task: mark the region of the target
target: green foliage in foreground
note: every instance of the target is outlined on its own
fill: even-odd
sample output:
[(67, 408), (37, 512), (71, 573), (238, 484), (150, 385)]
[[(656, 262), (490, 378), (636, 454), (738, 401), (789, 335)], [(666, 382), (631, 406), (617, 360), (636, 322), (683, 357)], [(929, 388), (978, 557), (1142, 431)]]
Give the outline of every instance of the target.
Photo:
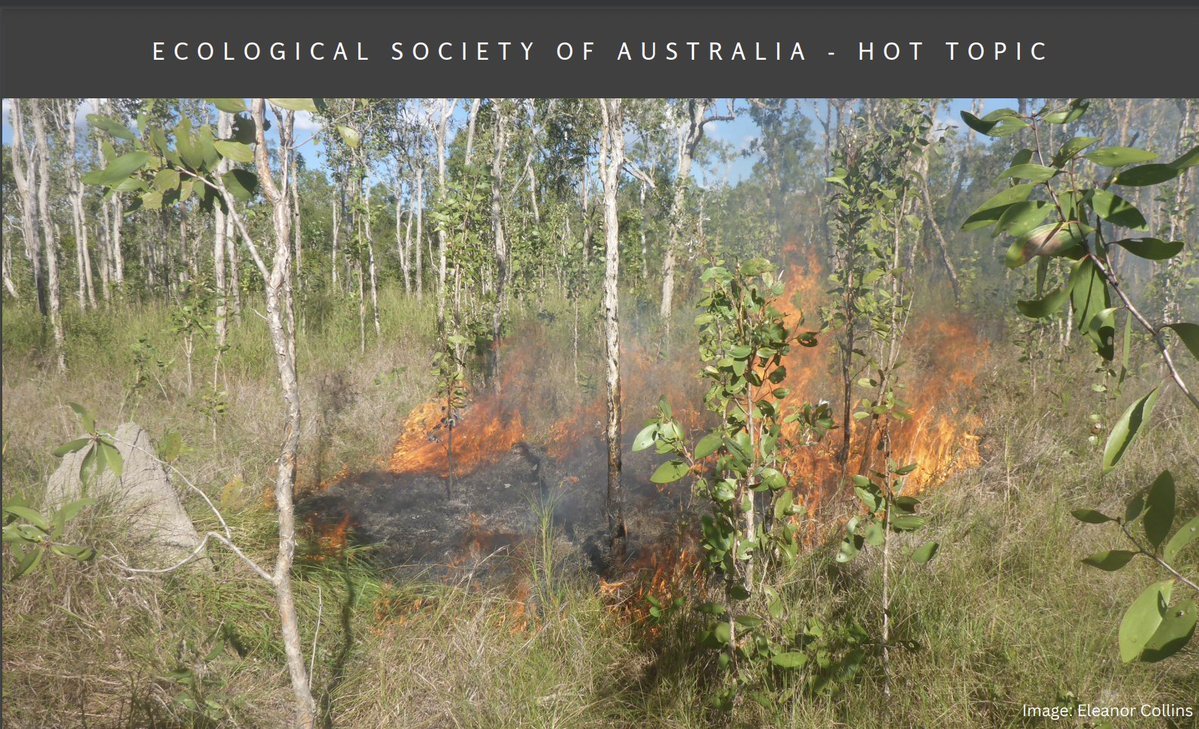
[[(1102, 360), (1109, 376), (1115, 376), (1117, 315), (1125, 312), (1124, 343), (1119, 383), (1129, 368), (1129, 340), (1134, 322), (1151, 336), (1176, 386), (1199, 412), (1199, 398), (1185, 383), (1166, 339), (1167, 330), (1176, 333), (1189, 353), (1199, 360), (1199, 325), (1186, 322), (1151, 323), (1123, 289), (1112, 252), (1118, 246), (1132, 255), (1157, 262), (1172, 258), (1183, 250), (1185, 243), (1150, 237), (1122, 237), (1127, 230), (1134, 236), (1148, 230), (1146, 216), (1110, 188), (1155, 186), (1175, 179), (1199, 163), (1199, 146), (1166, 163), (1156, 163), (1157, 153), (1129, 147), (1090, 148), (1100, 140), (1093, 137), (1071, 137), (1056, 151), (1042, 149), (1038, 128), (1045, 125), (1070, 125), (1085, 116), (1090, 103), (1080, 99), (1057, 111), (1047, 107), (1027, 117), (1005, 108), (979, 118), (962, 111), (963, 120), (975, 131), (993, 137), (1009, 137), (1031, 127), (1034, 134), (1035, 148), (1020, 150), (1000, 177), (1012, 183), (968, 218), (962, 228), (988, 227), (1013, 239), (1007, 254), (1008, 267), (1019, 268), (1035, 258), (1037, 299), (1017, 303), (1022, 314), (1033, 319), (1053, 316), (1069, 303), (1075, 326)], [(1170, 599), (1179, 584), (1199, 595), (1195, 564), (1184, 567), (1189, 576), (1170, 563), (1181, 547), (1164, 556), (1161, 549), (1175, 519), (1174, 478), (1166, 470), (1148, 487), (1129, 496), (1123, 518), (1111, 518), (1091, 509), (1075, 511), (1076, 518), (1091, 523), (1116, 522), (1136, 551), (1121, 550), (1094, 555), (1082, 561), (1101, 570), (1120, 570), (1134, 555), (1146, 556), (1171, 576), (1146, 588), (1125, 611), (1118, 634), (1121, 660), (1159, 661), (1178, 652), (1194, 635), (1197, 612), (1193, 598)], [(1130, 405), (1111, 430), (1102, 454), (1102, 473), (1112, 473), (1150, 419), (1162, 388), (1160, 384)], [(1053, 264), (1066, 266), (1066, 284), (1046, 295), (1043, 287)], [(1129, 527), (1140, 518), (1146, 541), (1139, 541)], [(1185, 526), (1177, 537), (1185, 547), (1191, 538)]]

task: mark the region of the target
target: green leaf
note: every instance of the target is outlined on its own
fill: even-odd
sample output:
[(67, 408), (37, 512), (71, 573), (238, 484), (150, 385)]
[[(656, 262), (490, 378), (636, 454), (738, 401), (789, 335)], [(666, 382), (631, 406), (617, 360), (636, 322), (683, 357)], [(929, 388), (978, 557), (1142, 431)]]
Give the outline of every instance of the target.
[(156, 173), (152, 186), (158, 192), (163, 193), (180, 188), (180, 176), (177, 170), (168, 168), (164, 168)]
[(237, 168), (227, 172), (221, 177), (226, 188), (235, 199), (241, 202), (249, 202), (254, 196), (258, 187), (258, 179), (256, 175), (248, 170)]
[(237, 163), (252, 163), (254, 158), (252, 150), (249, 145), (238, 142), (230, 141), (218, 140), (213, 142), (213, 146), (221, 156)]
[(785, 517), (791, 514), (791, 510), (794, 502), (793, 494), (789, 491), (783, 491), (774, 502), (773, 511), (773, 515), (776, 520), (781, 520)]
[(46, 519), (34, 509), (28, 507), (15, 505), (4, 506), (4, 511), (22, 519), (43, 531), (50, 531), (50, 525)]
[(313, 99), (303, 98), (269, 98), (268, 101), (280, 108), (293, 111), (306, 111), (312, 113), (317, 113), (318, 111)]
[(1163, 551), (1163, 557), (1166, 562), (1172, 562), (1182, 551), (1199, 537), (1199, 515), (1183, 525), (1167, 543)]
[(1155, 238), (1131, 238), (1116, 241), (1111, 245), (1118, 245), (1124, 248), (1136, 256), (1150, 260), (1166, 260), (1178, 254), (1183, 248), (1185, 244), (1181, 241), (1165, 241)]
[(10, 579), (14, 580), (35, 569), (40, 563), (46, 551), (39, 547), (30, 547), (19, 559), (16, 569), (12, 573)]
[(1065, 142), (1053, 159), (1054, 165), (1060, 167), (1076, 157), (1081, 151), (1096, 143), (1100, 139), (1093, 137), (1075, 137)]
[(1120, 654), (1123, 662), (1127, 663), (1137, 659), (1162, 623), (1174, 584), (1172, 579), (1152, 584), (1141, 593), (1124, 614), (1119, 629), (1119, 640)]
[(123, 474), (123, 459), (117, 448), (101, 441), (98, 445), (107, 467), (119, 480)]
[(716, 624), (713, 633), (715, 639), (721, 644), (727, 645), (731, 643), (732, 639), (732, 623), (723, 621)]
[(1008, 207), (1000, 217), (996, 224), (994, 234), (1005, 233), (1016, 238), (1024, 238), (1040, 225), (1054, 208), (1046, 202), (1040, 200), (1019, 202)]
[(1032, 184), (1019, 184), (1009, 188), (987, 200), (963, 223), (962, 230), (967, 231), (990, 226), (999, 219), (1005, 210), (1013, 204), (1027, 200), (1036, 186)]
[(962, 119), (971, 129), (988, 136), (998, 138), (1009, 137), (1030, 125), (1011, 110), (999, 110), (987, 115), (981, 119), (966, 111), (960, 112)]
[(1039, 183), (1048, 181), (1058, 174), (1059, 170), (1055, 168), (1037, 164), (1026, 163), (1012, 166), (999, 175), (1000, 178), (1007, 178), (1027, 180), (1034, 183)]
[(760, 483), (772, 491), (778, 491), (784, 488), (787, 484), (785, 477), (776, 468), (767, 467), (758, 470), (758, 478)]
[(1108, 147), (1097, 149), (1082, 156), (1098, 165), (1108, 167), (1116, 167), (1152, 161), (1157, 158), (1157, 154), (1144, 150), (1125, 147)]
[(171, 463), (177, 459), (182, 455), (184, 444), (181, 435), (175, 431), (169, 431), (163, 437), (157, 448), (159, 459), (167, 463)]
[(789, 670), (794, 669), (798, 669), (804, 667), (808, 661), (807, 655), (800, 652), (784, 652), (771, 657), (771, 662), (778, 667)]
[(1053, 316), (1062, 308), (1070, 296), (1070, 288), (1062, 287), (1042, 298), (1037, 300), (1021, 300), (1017, 302), (1017, 308), (1024, 316), (1035, 319)]
[(1018, 268), (1033, 258), (1040, 256), (1045, 257), (1071, 254), (1082, 249), (1081, 245), (1094, 229), (1075, 221), (1047, 223), (1032, 230), (1026, 239), (1017, 241), (1008, 249), (1006, 262), (1009, 268)]
[(890, 523), (892, 529), (899, 531), (914, 531), (924, 526), (926, 520), (922, 516), (908, 515), (905, 514), (892, 517)]
[(881, 522), (872, 522), (866, 529), (863, 535), (865, 542), (871, 546), (881, 546), (885, 540), (885, 531)]
[(95, 420), (91, 413), (86, 408), (79, 404), (74, 402), (68, 402), (68, 406), (75, 412), (81, 423), (85, 431), (91, 433), (95, 431)]
[(361, 137), (358, 131), (348, 126), (340, 125), (336, 127), (339, 134), (348, 147), (352, 149), (357, 149), (361, 143)]
[(95, 114), (89, 114), (85, 117), (90, 125), (105, 132), (114, 137), (130, 141), (135, 141), (137, 137), (125, 125), (111, 118)]
[(1127, 186), (1149, 186), (1159, 184), (1173, 179), (1181, 173), (1181, 169), (1165, 164), (1149, 164), (1127, 169), (1119, 174), (1114, 180), (1115, 184)]
[(651, 477), (651, 482), (659, 484), (665, 484), (672, 483), (681, 479), (686, 476), (690, 469), (688, 465), (684, 462), (679, 460), (672, 460), (664, 463), (657, 469)]
[(1132, 404), (1124, 413), (1113, 427), (1105, 445), (1103, 460), (1103, 472), (1107, 473), (1114, 469), (1137, 436), (1140, 430), (1151, 414), (1157, 398), (1160, 388), (1155, 388)]
[(90, 173), (84, 177), (82, 181), (87, 184), (108, 187), (115, 187), (141, 169), (153, 158), (149, 153), (142, 151), (135, 151), (120, 156), (115, 159), (103, 170)]
[(920, 547), (912, 553), (912, 559), (918, 564), (925, 564), (935, 557), (939, 549), (939, 543), (930, 541)]
[(1080, 521), (1092, 524), (1099, 524), (1116, 520), (1111, 517), (1109, 517), (1095, 510), (1087, 509), (1078, 509), (1071, 512), (1074, 517)]
[(877, 495), (870, 490), (859, 486), (855, 486), (855, 493), (858, 498), (866, 507), (872, 513), (877, 510), (879, 503)]
[(1106, 190), (1097, 189), (1092, 191), (1091, 199), (1093, 208), (1101, 218), (1115, 225), (1133, 229), (1143, 229), (1147, 228), (1147, 223), (1141, 212), (1134, 206), (1124, 199)]
[(210, 98), (205, 100), (215, 106), (218, 110), (233, 114), (246, 112), (247, 108), (244, 99), (238, 98), (219, 99), (217, 98)]
[(1175, 513), (1175, 484), (1171, 473), (1167, 470), (1161, 473), (1150, 486), (1147, 494), (1145, 513), (1142, 522), (1147, 539), (1154, 548), (1159, 548), (1169, 533), (1173, 524)]
[(72, 520), (84, 509), (96, 504), (97, 500), (90, 498), (82, 498), (70, 502), (61, 507), (56, 514), (56, 518), (60, 518), (64, 523)]
[(1199, 324), (1189, 323), (1182, 322), (1182, 323), (1169, 324), (1164, 328), (1170, 328), (1178, 335), (1192, 356), (1199, 360)]
[(1090, 258), (1080, 260), (1073, 270), (1070, 283), (1071, 298), (1074, 310), (1076, 329), (1085, 332), (1092, 318), (1111, 307), (1110, 296), (1105, 279), (1099, 269)]
[(1185, 599), (1175, 605), (1167, 608), (1160, 625), (1153, 635), (1146, 643), (1139, 659), (1144, 662), (1156, 662), (1174, 655), (1190, 641), (1194, 634), (1199, 613), (1199, 609), (1193, 600)]
[(697, 461), (706, 458), (716, 452), (722, 444), (722, 437), (720, 433), (714, 432), (703, 437), (695, 446), (694, 457)]
[(1082, 560), (1083, 563), (1106, 571), (1115, 571), (1120, 569), (1126, 565), (1137, 553), (1132, 551), (1124, 550), (1111, 550), (1092, 555)]
[(83, 448), (91, 442), (91, 438), (80, 438), (69, 442), (55, 449), (51, 454), (57, 457), (61, 457), (69, 453), (75, 452)]
[(1168, 163), (1168, 165), (1181, 171), (1193, 166), (1199, 165), (1199, 146), (1195, 146), (1176, 159)]
[(656, 441), (656, 436), (659, 430), (659, 424), (655, 422), (648, 425), (641, 430), (634, 439), (632, 446), (632, 451), (637, 452), (645, 450), (653, 446)]

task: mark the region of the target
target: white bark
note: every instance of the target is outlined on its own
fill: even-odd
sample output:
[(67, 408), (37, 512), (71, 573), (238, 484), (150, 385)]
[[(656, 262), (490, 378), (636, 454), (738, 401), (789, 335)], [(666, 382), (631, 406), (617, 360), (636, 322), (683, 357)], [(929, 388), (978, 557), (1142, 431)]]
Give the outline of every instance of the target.
[(37, 157), (38, 171), (37, 194), (41, 228), (45, 258), (48, 311), (54, 342), (55, 358), (58, 371), (63, 374), (66, 370), (65, 338), (61, 316), (61, 305), (59, 272), (57, 258), (58, 248), (49, 201), (49, 160), (50, 152), (40, 100), (33, 99), (31, 105), (33, 127), (38, 151)]
[(624, 559), (626, 543), (621, 476), (621, 398), (619, 320), (619, 227), (617, 197), (624, 159), (624, 144), (622, 103), (620, 99), (601, 99), (600, 106), (602, 116), (601, 147), (599, 163), (603, 194), (603, 225), (605, 241), (604, 311), (605, 350), (607, 385), (607, 424), (608, 468), (606, 506), (611, 564), (616, 565)]

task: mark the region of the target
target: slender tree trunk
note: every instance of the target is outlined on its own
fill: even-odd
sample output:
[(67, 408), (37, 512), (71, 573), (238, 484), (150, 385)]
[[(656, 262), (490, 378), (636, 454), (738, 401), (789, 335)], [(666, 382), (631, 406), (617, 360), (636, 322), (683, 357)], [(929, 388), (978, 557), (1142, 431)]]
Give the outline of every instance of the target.
[(688, 124), (678, 143), (678, 175), (669, 214), (669, 229), (666, 250), (663, 263), (663, 276), (661, 302), (659, 314), (665, 328), (664, 341), (669, 339), (670, 319), (672, 313), (676, 262), (676, 257), (684, 225), (686, 193), (691, 183), (691, 169), (696, 149), (703, 136), (704, 118), (711, 99), (689, 99), (688, 104)]
[(252, 108), (257, 135), (256, 163), (261, 187), (271, 207), (274, 232), (274, 256), (270, 270), (259, 264), (266, 278), (266, 305), (268, 326), (274, 347), (284, 401), (284, 437), (276, 475), (275, 498), (278, 512), (279, 542), (273, 577), (286, 657), (296, 705), (296, 726), (311, 729), (315, 724), (316, 710), (302, 648), (291, 580), (291, 571), (296, 545), (294, 506), (294, 489), (301, 428), (300, 398), (296, 362), (294, 302), (291, 278), (292, 270), (292, 251), (290, 195), (295, 193), (286, 180), (294, 120), (294, 112), (285, 112), (279, 132), (284, 180), (277, 186), (272, 176), (265, 135), (265, 99), (255, 99)]
[(341, 194), (339, 189), (334, 197), (332, 211), (332, 240), (331, 263), (331, 282), (334, 290), (340, 290), (339, 279), (339, 255), (340, 233)]
[(402, 279), (406, 296), (410, 296), (412, 291), (409, 252), (411, 244), (411, 232), (414, 215), (409, 214), (405, 223), (403, 201), (403, 183), (397, 183), (395, 194), (395, 233), (398, 257), (400, 262)]
[(56, 364), (58, 370), (61, 374), (66, 372), (65, 338), (61, 315), (61, 298), (59, 272), (57, 257), (58, 248), (49, 200), (49, 162), (50, 152), (40, 100), (31, 100), (32, 121), (38, 152), (38, 177), (37, 194), (45, 257), (49, 317), (53, 335)]
[[(217, 353), (214, 359), (213, 386), (216, 387), (216, 380), (222, 349), (226, 346), (228, 326), (228, 292), (226, 274), (226, 252), (232, 222), (218, 204), (214, 209), (214, 226), (213, 263), (216, 293), (215, 326)], [(232, 114), (225, 112), (218, 112), (218, 136), (223, 139), (228, 138), (232, 132)], [(230, 163), (226, 159), (222, 159), (217, 168), (218, 175), (227, 172)]]
[(618, 283), (619, 279), (619, 226), (617, 198), (624, 158), (623, 113), (621, 99), (600, 99), (602, 119), (600, 169), (603, 190), (603, 224), (605, 240), (604, 310), (607, 381), (607, 423), (608, 469), (606, 507), (611, 566), (616, 567), (624, 560), (626, 552), (626, 534), (623, 513), (623, 495), (621, 479), (621, 399)]
[(423, 164), (417, 167), (416, 178), (416, 196), (412, 206), (416, 217), (415, 250), (415, 283), (418, 302), (423, 300), (423, 263), (422, 256), (424, 236), (423, 227), (423, 217), (424, 199), (423, 180), (425, 169)]
[(26, 258), (30, 261), (39, 313), (44, 317), (48, 315), (48, 303), (42, 263), (42, 243), (37, 221), (38, 213), (36, 190), (38, 173), (36, 149), (29, 146), (25, 131), (27, 102), (13, 99), (11, 122), (13, 134), (11, 150), (12, 166), (21, 214), (21, 226)]
[(505, 151), (507, 143), (507, 114), (502, 101), (495, 100), (495, 129), (493, 161), (491, 167), (491, 214), (496, 264), (496, 300), (492, 320), (492, 341), (493, 353), (491, 379), (497, 393), (500, 388), (499, 374), (501, 355), (501, 333), (506, 304), (506, 282), (508, 274), (508, 252), (503, 222), (502, 208), (503, 202), (502, 189)]
[(365, 207), (364, 220), (365, 238), (367, 245), (368, 260), (373, 322), (377, 340), (381, 337), (381, 324), (379, 308), (377, 271), (373, 240), (373, 228), (371, 220), (370, 191), (369, 186), (364, 193)]
[(123, 243), (122, 238), (124, 214), (124, 200), (118, 195), (114, 195), (111, 201), (112, 229), (111, 247), (110, 254), (113, 267), (111, 281), (120, 293), (124, 293), (124, 258), (122, 248)]
[[(446, 158), (448, 125), (452, 115), (456, 100), (443, 99), (438, 120), (435, 126), (438, 172), (437, 199), (439, 204), (444, 203), (446, 194)], [(439, 332), (445, 332), (446, 279), (447, 267), (447, 234), (443, 224), (437, 226), (438, 252), (438, 283), (437, 287), (438, 309), (437, 319)]]

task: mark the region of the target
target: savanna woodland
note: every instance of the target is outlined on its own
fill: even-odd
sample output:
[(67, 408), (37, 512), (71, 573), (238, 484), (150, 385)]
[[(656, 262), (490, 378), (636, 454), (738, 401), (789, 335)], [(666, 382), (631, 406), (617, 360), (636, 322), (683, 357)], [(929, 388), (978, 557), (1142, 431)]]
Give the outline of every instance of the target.
[(1071, 718), (1081, 726), (1196, 726), (1199, 700), (1199, 485), (1199, 101), (1182, 99), (29, 99), (5, 101), (3, 166), (3, 723), (15, 727), (726, 727), (1000, 727), (1038, 725), (1079, 705), (1140, 707), (1134, 717)]

